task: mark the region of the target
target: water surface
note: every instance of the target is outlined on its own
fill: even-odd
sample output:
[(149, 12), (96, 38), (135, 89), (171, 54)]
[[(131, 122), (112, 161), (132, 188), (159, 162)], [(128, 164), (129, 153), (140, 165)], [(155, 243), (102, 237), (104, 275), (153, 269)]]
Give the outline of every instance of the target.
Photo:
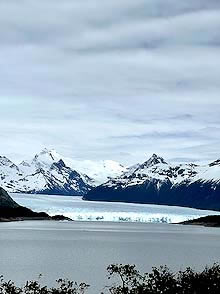
[(51, 283), (56, 279), (60, 277), (67, 277), (74, 280), (87, 282), (95, 286), (90, 289), (89, 293), (99, 293), (99, 289), (108, 283), (105, 270), (107, 266), (112, 263), (127, 263), (136, 264), (142, 271), (149, 271), (151, 267), (166, 264), (173, 269), (179, 269), (190, 265), (198, 269), (202, 267), (206, 264), (210, 264), (216, 261), (220, 261), (220, 229), (216, 228), (209, 228), (193, 226), (187, 226), (164, 224), (127, 223), (107, 222), (66, 222), (44, 221), (28, 221), (24, 222), (0, 223), (0, 274), (3, 274), (7, 279), (11, 279), (21, 283), (29, 279), (37, 278), (41, 272), (43, 275), (43, 282)]

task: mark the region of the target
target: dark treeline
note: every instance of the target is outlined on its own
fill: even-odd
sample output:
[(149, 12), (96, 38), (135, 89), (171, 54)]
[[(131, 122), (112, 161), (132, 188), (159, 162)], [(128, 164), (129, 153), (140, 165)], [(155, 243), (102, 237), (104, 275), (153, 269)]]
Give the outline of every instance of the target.
[[(106, 287), (100, 294), (106, 293), (115, 294), (220, 294), (220, 264), (216, 263), (209, 267), (205, 267), (202, 271), (196, 271), (189, 267), (183, 271), (173, 272), (166, 266), (162, 266), (158, 268), (153, 267), (151, 272), (141, 274), (134, 265), (113, 264), (107, 267), (108, 279), (114, 278), (114, 282), (111, 287)], [(89, 285), (85, 283), (78, 283), (68, 280), (62, 279), (56, 280), (56, 286), (50, 288), (46, 286), (42, 286), (39, 281), (28, 281), (24, 286), (19, 287), (12, 281), (5, 281), (2, 275), (0, 281), (0, 294), (83, 294), (89, 292)]]

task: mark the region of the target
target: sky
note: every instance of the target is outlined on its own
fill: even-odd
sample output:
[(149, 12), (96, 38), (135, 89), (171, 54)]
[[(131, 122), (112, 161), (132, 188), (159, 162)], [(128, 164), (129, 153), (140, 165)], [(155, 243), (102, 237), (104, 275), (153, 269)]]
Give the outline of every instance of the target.
[(84, 0), (80, 1), (76, 0), (0, 0), (0, 9), (0, 154), (5, 155), (16, 162), (31, 157), (45, 147), (55, 149), (63, 155), (77, 159), (90, 159), (94, 160), (109, 159), (116, 160), (127, 165), (146, 160), (154, 152), (172, 162), (205, 162), (220, 158), (220, 0), (214, 0)]

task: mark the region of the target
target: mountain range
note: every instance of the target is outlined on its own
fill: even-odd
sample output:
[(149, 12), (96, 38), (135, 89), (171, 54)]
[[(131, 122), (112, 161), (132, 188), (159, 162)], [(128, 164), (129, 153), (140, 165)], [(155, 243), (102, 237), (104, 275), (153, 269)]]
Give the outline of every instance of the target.
[(97, 161), (86, 160), (82, 161), (70, 159), (59, 154), (54, 150), (44, 149), (31, 160), (26, 160), (17, 165), (6, 157), (0, 155), (0, 186), (9, 192), (25, 193), (70, 195), (81, 196), (86, 200), (115, 201), (156, 204), (184, 206), (199, 208), (220, 210), (220, 159), (205, 165), (200, 165), (191, 163), (185, 164), (173, 164), (169, 163), (159, 156), (154, 154), (146, 161), (140, 164), (136, 164), (130, 167), (126, 167), (114, 161), (109, 160)]
[(102, 161), (90, 161), (92, 160), (79, 161), (64, 157), (53, 150), (44, 149), (38, 154), (36, 154), (32, 160), (25, 160), (18, 164), (17, 165), (5, 156), (0, 156), (0, 186), (9, 192), (26, 193), (32, 193), (68, 195), (83, 196), (92, 188), (107, 181), (109, 177), (114, 177), (125, 171), (127, 169), (115, 161), (108, 160)]
[(213, 209), (220, 210), (220, 160), (217, 160), (206, 165), (186, 164), (182, 164), (176, 165), (167, 163), (163, 158), (153, 154), (151, 158), (141, 164), (138, 164), (128, 170), (118, 177), (114, 178), (99, 186), (90, 190), (83, 198), (87, 200), (108, 201), (115, 201), (139, 203), (184, 206), (205, 209)]

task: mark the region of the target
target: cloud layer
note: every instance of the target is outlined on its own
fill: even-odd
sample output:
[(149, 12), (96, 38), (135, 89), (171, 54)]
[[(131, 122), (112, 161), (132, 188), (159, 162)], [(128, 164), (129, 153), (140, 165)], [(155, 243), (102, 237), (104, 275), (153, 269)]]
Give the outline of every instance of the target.
[(87, 0), (83, 1), (57, 0), (48, 0), (40, 1), (28, 0), (14, 1), (2, 0), (0, 4), (0, 38), (1, 42), (0, 61), (1, 72), (0, 81), (0, 116), (1, 154), (5, 154), (18, 161), (23, 157), (29, 157), (45, 146), (57, 149), (61, 153), (76, 158), (104, 159), (108, 158), (118, 160), (128, 164), (143, 160), (153, 152), (158, 153), (171, 160), (186, 160), (205, 161), (220, 158), (220, 57), (220, 0), (196, 0), (192, 1), (160, 0), (116, 0), (110, 1)]

